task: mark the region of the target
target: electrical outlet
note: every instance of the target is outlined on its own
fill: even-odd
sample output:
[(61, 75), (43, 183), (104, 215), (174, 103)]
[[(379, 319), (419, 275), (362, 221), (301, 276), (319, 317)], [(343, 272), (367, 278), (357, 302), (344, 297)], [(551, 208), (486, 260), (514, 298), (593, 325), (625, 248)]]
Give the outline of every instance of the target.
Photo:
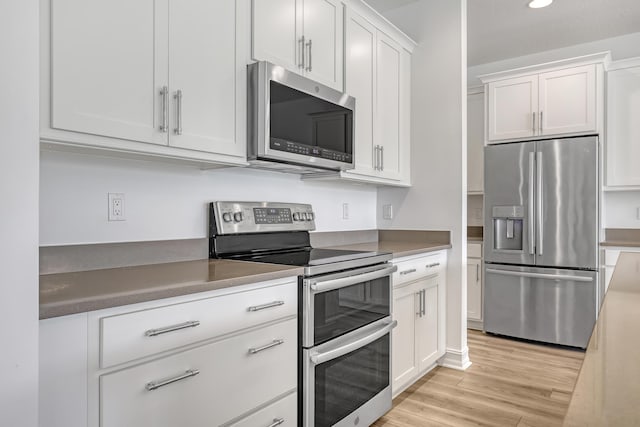
[(349, 218), (349, 204), (347, 203), (343, 203), (342, 208), (342, 216), (344, 220), (348, 220)]
[(383, 205), (383, 219), (388, 220), (392, 220), (393, 218), (393, 205), (389, 204), (385, 205)]
[(125, 197), (124, 193), (108, 193), (108, 221), (125, 221)]

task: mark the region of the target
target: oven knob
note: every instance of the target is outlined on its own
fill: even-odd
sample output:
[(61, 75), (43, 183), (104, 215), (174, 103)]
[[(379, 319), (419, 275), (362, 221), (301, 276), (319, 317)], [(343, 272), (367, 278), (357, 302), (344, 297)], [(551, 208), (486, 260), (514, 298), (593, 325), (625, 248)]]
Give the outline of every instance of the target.
[(293, 220), (296, 221), (300, 221), (300, 214), (298, 212), (294, 212), (296, 213), (293, 213)]
[(306, 215), (308, 216), (308, 220), (310, 221), (314, 220), (314, 214), (311, 212), (310, 212)]
[(232, 217), (231, 213), (227, 212), (225, 212), (222, 217), (224, 222), (230, 222), (232, 221)]
[(235, 222), (241, 222), (243, 220), (243, 216), (241, 212), (236, 212), (235, 214), (234, 212), (233, 218)]
[(301, 219), (302, 221), (306, 221), (307, 219), (307, 213), (303, 213), (305, 212), (301, 213)]

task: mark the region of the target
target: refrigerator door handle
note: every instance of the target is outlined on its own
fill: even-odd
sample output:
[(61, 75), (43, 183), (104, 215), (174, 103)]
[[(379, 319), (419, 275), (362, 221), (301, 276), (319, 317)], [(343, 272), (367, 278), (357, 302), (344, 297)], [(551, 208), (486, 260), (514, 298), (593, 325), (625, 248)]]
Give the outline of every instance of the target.
[(486, 269), (486, 273), (498, 274), (508, 276), (523, 277), (540, 279), (555, 280), (565, 280), (579, 282), (594, 282), (592, 277), (577, 276), (557, 274), (541, 273), (525, 272), (505, 270)]
[(529, 181), (528, 204), (528, 216), (527, 220), (528, 224), (528, 234), (529, 252), (531, 255), (535, 254), (535, 236), (534, 238), (535, 231), (534, 227), (535, 221), (534, 198), (535, 168), (535, 153), (531, 152), (529, 155)]
[(542, 152), (536, 152), (537, 174), (537, 186), (536, 190), (537, 194), (537, 199), (536, 203), (537, 211), (537, 242), (536, 246), (538, 255), (543, 255), (543, 248), (544, 244), (543, 239), (543, 173), (543, 156)]

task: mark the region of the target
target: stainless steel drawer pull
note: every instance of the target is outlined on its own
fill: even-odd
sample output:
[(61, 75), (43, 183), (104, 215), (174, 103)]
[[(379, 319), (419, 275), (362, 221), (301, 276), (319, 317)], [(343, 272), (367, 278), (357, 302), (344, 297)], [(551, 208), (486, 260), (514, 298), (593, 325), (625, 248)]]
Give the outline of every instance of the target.
[(163, 380), (158, 381), (154, 381), (147, 383), (145, 387), (147, 391), (152, 391), (170, 384), (189, 378), (199, 375), (200, 371), (196, 369), (189, 369), (183, 374), (170, 378)]
[(284, 423), (285, 419), (283, 418), (274, 418), (273, 421), (268, 427), (276, 427)]
[(404, 275), (413, 273), (417, 271), (417, 269), (413, 268), (412, 269), (406, 270), (400, 272), (400, 275)]
[(256, 354), (260, 352), (276, 346), (280, 345), (284, 343), (284, 340), (280, 339), (276, 339), (271, 343), (260, 347), (254, 348), (250, 348), (248, 351), (249, 354)]
[(426, 268), (431, 268), (440, 266), (440, 265), (439, 261), (438, 263), (434, 263), (426, 265)]
[(307, 71), (312, 72), (312, 41), (310, 38), (308, 42), (307, 41), (308, 53), (308, 58), (309, 62), (308, 64)]
[(183, 323), (175, 325), (165, 327), (161, 328), (147, 330), (145, 333), (145, 336), (150, 337), (156, 336), (167, 333), (188, 328), (196, 327), (200, 325), (200, 321), (188, 321)]
[(274, 301), (274, 302), (253, 306), (248, 307), (247, 311), (252, 312), (254, 312), (262, 310), (279, 306), (283, 305), (286, 303), (283, 301)]

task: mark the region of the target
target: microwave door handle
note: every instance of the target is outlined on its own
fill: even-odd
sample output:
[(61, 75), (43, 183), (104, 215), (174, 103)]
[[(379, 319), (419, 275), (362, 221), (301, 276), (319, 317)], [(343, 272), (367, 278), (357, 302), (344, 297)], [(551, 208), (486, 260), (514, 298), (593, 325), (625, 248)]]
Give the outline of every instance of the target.
[(397, 319), (385, 324), (380, 328), (373, 332), (362, 337), (358, 337), (346, 345), (331, 349), (321, 353), (312, 353), (310, 356), (310, 360), (312, 364), (317, 365), (327, 362), (342, 356), (365, 346), (375, 341), (390, 332), (397, 324)]
[(314, 280), (310, 281), (310, 289), (315, 293), (320, 293), (329, 291), (376, 279), (387, 276), (397, 270), (397, 266), (392, 266), (362, 274), (335, 279), (320, 281)]

